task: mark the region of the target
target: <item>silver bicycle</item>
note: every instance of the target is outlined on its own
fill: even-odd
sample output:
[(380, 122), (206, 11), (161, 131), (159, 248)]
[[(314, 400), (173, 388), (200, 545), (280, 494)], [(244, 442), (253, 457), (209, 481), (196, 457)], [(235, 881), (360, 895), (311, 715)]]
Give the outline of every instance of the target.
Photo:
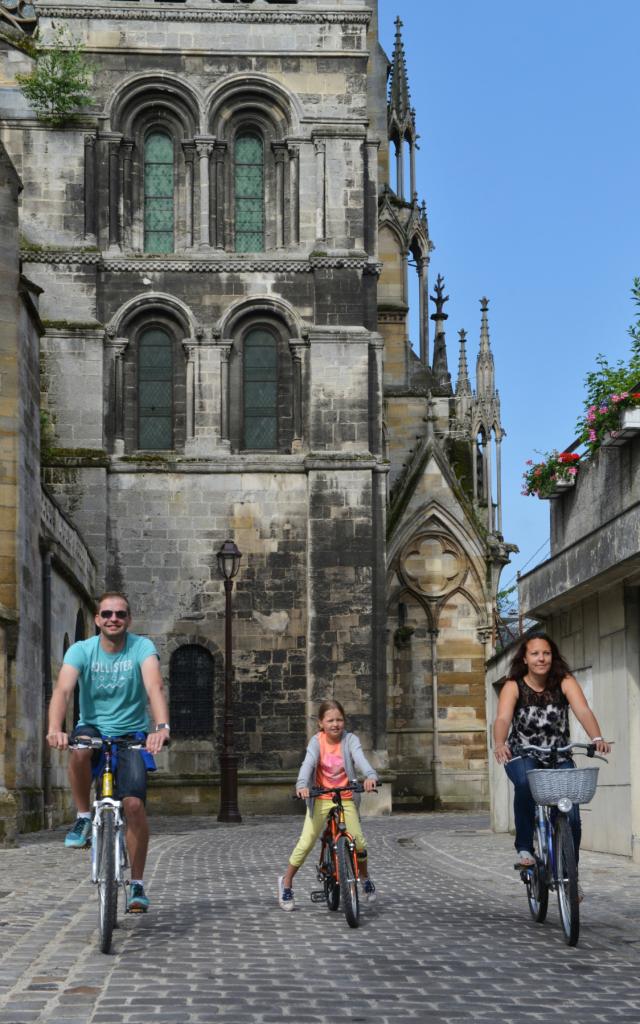
[(526, 772), (532, 795), (536, 803), (536, 825), (534, 835), (534, 851), (535, 863), (530, 867), (522, 868), (517, 865), (526, 888), (529, 908), (533, 919), (540, 924), (547, 916), (549, 890), (557, 894), (561, 923), (566, 943), (575, 947), (579, 936), (579, 909), (578, 874), (574, 844), (569, 818), (573, 805), (590, 802), (596, 792), (599, 767), (575, 768), (556, 768), (557, 764), (569, 759), (573, 751), (583, 753), (590, 758), (597, 758), (607, 763), (607, 759), (595, 753), (595, 744), (571, 743), (562, 747), (549, 748), (530, 745), (521, 748), (521, 754), (545, 760), (546, 766)]
[(118, 894), (121, 889), (123, 894), (125, 914), (127, 910), (126, 894), (128, 859), (125, 837), (126, 827), (122, 802), (114, 798), (115, 787), (114, 748), (142, 749), (144, 742), (124, 738), (102, 738), (80, 735), (68, 744), (70, 749), (87, 749), (104, 752), (104, 760), (96, 781), (96, 799), (93, 805), (91, 855), (91, 881), (97, 886), (99, 901), (99, 945), (102, 953), (110, 953), (113, 929), (117, 928), (118, 906)]

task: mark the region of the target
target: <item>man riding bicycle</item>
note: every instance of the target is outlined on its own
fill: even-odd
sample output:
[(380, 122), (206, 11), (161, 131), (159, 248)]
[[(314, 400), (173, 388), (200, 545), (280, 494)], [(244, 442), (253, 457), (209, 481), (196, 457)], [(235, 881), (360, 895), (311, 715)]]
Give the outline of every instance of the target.
[[(64, 724), (69, 699), (78, 683), (80, 688), (80, 718), (71, 736), (85, 735), (118, 737), (138, 735), (144, 750), (122, 748), (118, 751), (117, 798), (122, 799), (127, 822), (127, 842), (132, 876), (127, 908), (134, 912), (145, 912), (150, 904), (142, 882), (148, 846), (149, 830), (145, 807), (146, 793), (146, 772), (155, 768), (153, 757), (169, 739), (168, 711), (156, 647), (148, 638), (129, 632), (131, 613), (128, 599), (121, 592), (106, 592), (100, 597), (95, 622), (99, 630), (98, 635), (72, 645), (66, 652), (50, 703), (47, 741), (52, 748), (66, 749), (69, 741)], [(69, 757), (69, 780), (78, 818), (64, 840), (66, 846), (76, 848), (89, 846), (91, 834), (90, 795), (92, 776), (92, 751), (75, 749)], [(149, 733), (148, 702), (156, 729)]]

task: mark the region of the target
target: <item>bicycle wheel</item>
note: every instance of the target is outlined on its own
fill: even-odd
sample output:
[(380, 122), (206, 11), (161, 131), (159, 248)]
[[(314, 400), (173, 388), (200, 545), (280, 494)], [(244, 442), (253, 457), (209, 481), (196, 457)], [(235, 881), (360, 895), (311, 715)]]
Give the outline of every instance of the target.
[(539, 848), (539, 837), (537, 830), (534, 836), (534, 855), (536, 863), (527, 873), (526, 889), (529, 908), (534, 921), (538, 923), (543, 923), (547, 915), (549, 891), (546, 876), (546, 870), (543, 853)]
[(358, 927), (359, 921), (359, 905), (357, 881), (354, 865), (354, 855), (345, 836), (339, 836), (337, 843), (337, 851), (338, 871), (342, 906), (348, 925), (353, 928)]
[(338, 910), (340, 899), (340, 889), (335, 876), (334, 864), (330, 846), (326, 844), (323, 849), (322, 860), (322, 870), (324, 890), (328, 909), (333, 912)]
[(566, 943), (570, 946), (575, 946), (578, 940), (579, 932), (579, 904), (577, 878), (577, 869), (573, 839), (568, 819), (560, 813), (555, 825), (554, 834), (558, 902), (562, 926)]
[(110, 951), (113, 931), (116, 922), (117, 910), (117, 884), (115, 878), (115, 828), (113, 812), (105, 808), (102, 812), (99, 839), (100, 846), (98, 872), (99, 920), (99, 943), (101, 952), (106, 953)]

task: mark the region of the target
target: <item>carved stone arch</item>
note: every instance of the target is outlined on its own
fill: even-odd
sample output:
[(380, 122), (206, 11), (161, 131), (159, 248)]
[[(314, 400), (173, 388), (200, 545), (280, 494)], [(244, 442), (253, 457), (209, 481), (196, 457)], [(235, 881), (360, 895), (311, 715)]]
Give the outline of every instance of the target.
[(419, 508), (398, 529), (391, 540), (388, 550), (388, 564), (391, 569), (400, 550), (419, 532), (432, 527), (450, 535), (467, 554), (471, 560), (484, 557), (484, 552), (478, 541), (477, 536), (464, 521), (455, 517), (443, 506), (438, 502), (434, 500)]
[[(180, 299), (161, 293), (147, 293), (129, 300), (120, 308), (108, 324), (105, 352), (105, 380), (108, 384), (105, 399), (105, 434), (109, 448), (116, 454), (141, 450), (183, 450), (187, 439), (188, 379), (188, 356), (204, 333), (188, 308)], [(148, 398), (147, 378), (155, 382), (152, 387), (161, 391), (161, 410), (154, 413), (153, 399)]]
[[(223, 322), (223, 339), (229, 343), (227, 382), (228, 435), (232, 450), (259, 450), (289, 453), (298, 448), (302, 440), (302, 417), (305, 344), (300, 337), (294, 318), (275, 301), (259, 300), (240, 303)], [(254, 407), (252, 395), (256, 387), (272, 395), (272, 401), (261, 409)], [(253, 371), (257, 345), (262, 352), (260, 362), (263, 370)], [(255, 372), (264, 379), (261, 385), (256, 383)]]
[(214, 333), (226, 338), (231, 338), (238, 325), (249, 316), (258, 314), (269, 315), (283, 322), (291, 338), (303, 343), (304, 324), (297, 310), (287, 301), (279, 297), (263, 295), (240, 299), (228, 306), (215, 326)]
[(108, 337), (115, 338), (126, 333), (129, 324), (146, 311), (162, 309), (178, 323), (183, 331), (185, 336), (195, 341), (203, 336), (204, 332), (202, 325), (198, 322), (187, 304), (175, 296), (167, 293), (159, 292), (146, 292), (133, 297), (122, 304), (106, 325), (106, 333)]
[(204, 104), (200, 96), (185, 79), (169, 72), (151, 71), (136, 73), (126, 78), (116, 86), (106, 109), (112, 131), (118, 131), (128, 136), (133, 133), (135, 120), (146, 110), (154, 107), (182, 124), (182, 138), (190, 138), (199, 133), (203, 120)]
[(304, 112), (298, 97), (276, 80), (268, 76), (257, 73), (238, 73), (227, 77), (221, 82), (214, 85), (205, 97), (209, 131), (218, 138), (225, 138), (225, 129), (230, 119), (236, 112), (252, 108), (270, 118), (279, 128), (282, 139), (290, 132), (298, 134)]
[[(297, 145), (289, 147), (288, 138), (297, 134), (299, 119), (293, 96), (278, 83), (265, 76), (252, 74), (230, 77), (208, 95), (208, 130), (214, 142), (216, 205), (216, 233), (225, 238), (225, 246), (236, 251), (266, 251), (299, 242), (299, 154)], [(252, 182), (257, 189), (248, 210), (243, 210), (243, 193), (236, 190), (237, 175), (243, 173), (242, 162), (237, 163), (236, 145), (248, 137), (252, 139), (251, 145), (254, 151), (253, 177), (260, 176), (260, 182)], [(263, 199), (261, 209), (254, 201), (259, 198)], [(246, 220), (254, 221), (247, 231)]]
[[(154, 71), (137, 73), (125, 79), (117, 88), (108, 108), (111, 131), (121, 136), (122, 206), (120, 240), (125, 250), (171, 252), (191, 247), (193, 243), (193, 209), (195, 142), (202, 119), (202, 106), (199, 96), (185, 80), (169, 72)], [(165, 223), (160, 244), (156, 233), (145, 232), (145, 177), (147, 173), (145, 149), (153, 132), (167, 137), (165, 164), (173, 165), (171, 176), (164, 170), (168, 193), (163, 198), (160, 214)], [(174, 199), (171, 207), (165, 202), (169, 195)], [(153, 203), (154, 199), (148, 196), (148, 202)]]
[[(218, 731), (221, 715), (224, 672), (224, 657), (218, 646), (208, 638), (197, 634), (173, 634), (163, 650), (163, 673), (169, 682), (169, 703), (171, 710), (172, 732), (177, 739), (210, 739), (212, 734)], [(206, 679), (196, 679), (194, 698), (196, 707), (188, 708), (188, 701), (191, 687), (172, 696), (172, 687), (177, 681), (175, 672), (179, 665), (178, 661), (181, 651), (191, 656), (190, 664), (198, 650), (204, 652), (206, 658), (211, 658), (212, 676), (210, 693), (207, 694)], [(200, 715), (208, 720), (202, 729), (197, 723), (195, 728), (187, 726)], [(203, 661), (201, 657), (196, 659), (196, 669), (198, 663)]]

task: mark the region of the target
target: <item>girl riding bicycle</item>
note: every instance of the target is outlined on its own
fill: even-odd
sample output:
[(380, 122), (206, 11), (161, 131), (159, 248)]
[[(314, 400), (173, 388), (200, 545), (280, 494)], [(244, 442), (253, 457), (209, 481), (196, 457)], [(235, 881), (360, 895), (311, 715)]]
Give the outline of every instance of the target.
[[(311, 799), (310, 788), (314, 785), (330, 788), (343, 786), (354, 780), (358, 774), (364, 777), (364, 791), (373, 791), (378, 785), (377, 774), (365, 757), (360, 741), (356, 735), (345, 731), (345, 715), (341, 704), (335, 700), (327, 700), (321, 703), (318, 713), (319, 731), (309, 742), (296, 785), (296, 795), (307, 802), (307, 810), (301, 835), (291, 855), (284, 875), (278, 878), (278, 899), (282, 910), (294, 910), (293, 878), (313, 848), (321, 833), (332, 804), (330, 795)], [(363, 892), (370, 902), (375, 898), (375, 886), (368, 876), (366, 843), (358, 814), (359, 795), (343, 794), (343, 801), (347, 828), (355, 840), (360, 876), (363, 880)]]

